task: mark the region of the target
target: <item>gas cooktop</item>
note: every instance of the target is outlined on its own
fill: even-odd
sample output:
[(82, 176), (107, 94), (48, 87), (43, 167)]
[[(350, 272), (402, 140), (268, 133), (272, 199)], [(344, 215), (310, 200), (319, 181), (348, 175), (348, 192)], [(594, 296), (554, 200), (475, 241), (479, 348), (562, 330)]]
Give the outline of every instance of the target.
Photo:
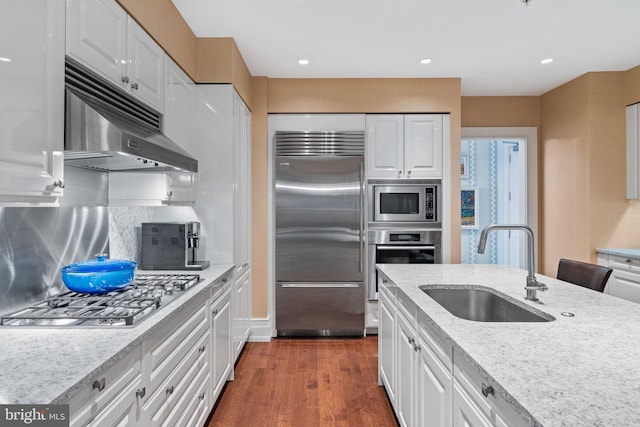
[(130, 326), (174, 300), (183, 291), (200, 282), (200, 276), (196, 274), (140, 274), (135, 276), (131, 284), (121, 290), (100, 295), (95, 295), (73, 292), (65, 292), (14, 312), (0, 316), (0, 326), (53, 326), (57, 327), (80, 326)]

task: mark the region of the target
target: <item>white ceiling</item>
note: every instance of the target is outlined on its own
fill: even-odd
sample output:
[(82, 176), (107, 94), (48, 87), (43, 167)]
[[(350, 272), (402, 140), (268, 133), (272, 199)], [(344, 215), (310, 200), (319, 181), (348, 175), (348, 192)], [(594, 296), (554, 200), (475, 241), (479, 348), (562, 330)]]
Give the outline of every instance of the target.
[[(528, 6), (519, 0), (172, 0), (197, 37), (233, 37), (252, 75), (276, 78), (425, 78), (461, 77), (463, 96), (539, 95), (589, 71), (624, 71), (640, 64), (640, 0), (531, 0)], [(554, 57), (554, 63), (543, 65), (538, 62), (545, 57)], [(418, 60), (425, 57), (433, 58), (432, 64), (420, 65)], [(310, 65), (301, 66), (296, 63), (301, 58), (310, 59)]]

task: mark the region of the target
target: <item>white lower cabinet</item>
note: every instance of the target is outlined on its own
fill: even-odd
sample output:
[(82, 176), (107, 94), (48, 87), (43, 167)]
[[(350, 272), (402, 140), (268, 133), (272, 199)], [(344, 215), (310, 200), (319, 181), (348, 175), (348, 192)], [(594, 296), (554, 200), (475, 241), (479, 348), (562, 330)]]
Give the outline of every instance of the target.
[(212, 401), (215, 401), (221, 392), (233, 369), (232, 356), (232, 344), (231, 333), (232, 329), (231, 304), (231, 296), (232, 290), (229, 286), (211, 305), (210, 309), (212, 322), (212, 332), (211, 339), (213, 348), (211, 365), (212, 367)]
[(609, 278), (604, 292), (620, 298), (635, 302), (640, 303), (640, 260), (633, 258), (598, 253), (598, 264), (613, 269), (611, 276)]
[(392, 289), (388, 289), (384, 280), (380, 280), (378, 296), (379, 298), (379, 325), (378, 330), (379, 366), (379, 385), (383, 385), (394, 408), (396, 407), (396, 378), (395, 371), (397, 366), (396, 359), (396, 317), (395, 296)]
[(378, 331), (379, 349), (379, 383), (385, 387), (400, 425), (404, 427), (478, 427), (482, 426), (505, 427), (519, 427), (528, 425), (509, 403), (496, 393), (490, 383), (459, 353), (454, 353), (453, 346), (435, 331), (430, 320), (383, 275), (379, 274), (380, 327)]
[(70, 426), (187, 426), (203, 427), (227, 380), (232, 377), (233, 368), (232, 355), (232, 288), (229, 273), (212, 285), (213, 295), (189, 302), (168, 321), (121, 360), (94, 379), (90, 384), (70, 399)]
[(179, 313), (173, 321), (167, 324), (143, 342), (142, 375), (147, 394), (143, 399), (142, 416), (144, 426), (175, 426), (182, 411), (190, 402), (199, 400), (193, 385), (200, 377), (210, 375), (210, 327), (206, 301), (195, 301)]
[(400, 297), (394, 298), (394, 290), (383, 277), (379, 286), (380, 316), (379, 341), (379, 374), (381, 382), (385, 385), (400, 425), (405, 427), (418, 426), (424, 427), (437, 426), (450, 426), (452, 414), (452, 398), (451, 349), (434, 337), (429, 329), (418, 320), (416, 309), (408, 304)]
[(142, 389), (140, 357), (140, 347), (138, 347), (104, 372), (96, 376), (91, 383), (72, 397), (69, 402), (70, 420), (70, 427), (83, 426), (103, 426), (114, 425), (125, 426), (137, 424), (138, 395), (142, 393)]

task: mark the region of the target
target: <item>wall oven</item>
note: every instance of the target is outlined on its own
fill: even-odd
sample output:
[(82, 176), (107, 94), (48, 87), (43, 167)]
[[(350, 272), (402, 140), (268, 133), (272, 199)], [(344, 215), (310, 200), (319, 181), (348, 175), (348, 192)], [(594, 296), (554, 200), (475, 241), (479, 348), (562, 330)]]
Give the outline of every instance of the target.
[(394, 222), (408, 222), (440, 224), (440, 208), (441, 189), (440, 180), (378, 180), (369, 182), (368, 189), (369, 202), (369, 222), (381, 223)]
[(368, 290), (368, 300), (373, 301), (378, 300), (377, 275), (376, 264), (380, 263), (403, 264), (435, 264), (442, 263), (441, 234), (441, 229), (405, 229), (393, 227), (395, 228), (370, 228), (368, 233), (369, 241), (368, 249), (369, 267)]

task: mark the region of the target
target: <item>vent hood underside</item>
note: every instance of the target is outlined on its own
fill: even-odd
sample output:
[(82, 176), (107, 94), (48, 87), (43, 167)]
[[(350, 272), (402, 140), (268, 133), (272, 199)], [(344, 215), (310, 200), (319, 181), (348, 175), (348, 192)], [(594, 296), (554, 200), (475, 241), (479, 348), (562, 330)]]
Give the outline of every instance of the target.
[(71, 60), (67, 58), (65, 81), (66, 85), (65, 144), (65, 164), (100, 171), (159, 171), (198, 172), (198, 161), (159, 131), (160, 115)]

